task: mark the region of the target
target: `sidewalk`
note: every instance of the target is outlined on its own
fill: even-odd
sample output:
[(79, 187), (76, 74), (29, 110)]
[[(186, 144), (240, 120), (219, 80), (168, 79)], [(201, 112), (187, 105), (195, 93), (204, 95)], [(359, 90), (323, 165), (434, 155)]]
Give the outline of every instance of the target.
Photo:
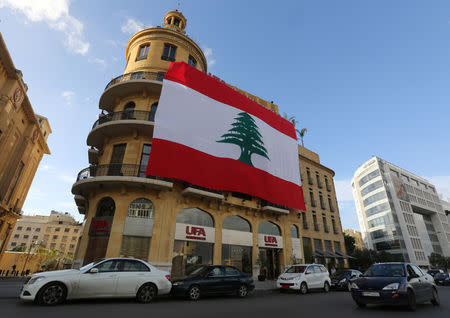
[(276, 286), (276, 281), (274, 280), (270, 280), (260, 281), (256, 280), (254, 282), (255, 284), (255, 288), (254, 293), (257, 295), (262, 295), (278, 292), (278, 288)]

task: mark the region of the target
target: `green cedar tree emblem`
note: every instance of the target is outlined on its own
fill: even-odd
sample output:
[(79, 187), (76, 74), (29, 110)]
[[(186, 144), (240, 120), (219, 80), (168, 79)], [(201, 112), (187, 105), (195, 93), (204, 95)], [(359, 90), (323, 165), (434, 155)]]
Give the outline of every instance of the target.
[(264, 146), (264, 142), (254, 119), (247, 112), (241, 112), (235, 119), (236, 120), (232, 125), (233, 127), (225, 134), (221, 136), (222, 140), (218, 140), (217, 142), (234, 144), (240, 147), (241, 151), (240, 157), (237, 159), (240, 161), (251, 166), (253, 166), (251, 159), (252, 154), (256, 154), (271, 160), (268, 156), (267, 151)]

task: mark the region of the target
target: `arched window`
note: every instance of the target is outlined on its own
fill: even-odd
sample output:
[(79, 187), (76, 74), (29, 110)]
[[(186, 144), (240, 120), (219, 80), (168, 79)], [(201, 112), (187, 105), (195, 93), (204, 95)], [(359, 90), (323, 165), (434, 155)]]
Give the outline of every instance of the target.
[(143, 198), (142, 198), (134, 200), (129, 206), (128, 209), (127, 217), (139, 218), (152, 219), (154, 218), (154, 208), (153, 204), (150, 200)]
[(239, 216), (235, 215), (233, 216), (228, 216), (223, 222), (223, 226), (222, 224), (223, 229), (234, 230), (238, 231), (251, 232), (251, 226), (249, 222), (245, 219)]
[(190, 224), (203, 226), (212, 227), (214, 226), (214, 222), (212, 216), (206, 212), (197, 208), (187, 208), (182, 210), (181, 210), (177, 216), (176, 221), (178, 223)]
[(259, 234), (263, 234), (272, 235), (281, 236), (281, 231), (279, 227), (279, 226), (274, 223), (269, 221), (264, 221), (266, 222), (261, 222), (259, 225), (258, 232)]
[(158, 102), (152, 103), (149, 117), (149, 121), (154, 121), (155, 119), (156, 111), (158, 106)]
[(95, 217), (103, 217), (114, 216), (115, 210), (115, 204), (114, 200), (110, 197), (103, 197), (99, 202), (97, 206), (96, 213)]
[(294, 238), (299, 238), (298, 229), (299, 228), (295, 225), (291, 225), (290, 229), (291, 231), (291, 237)]
[(122, 113), (122, 119), (134, 119), (134, 114), (135, 104), (134, 102), (130, 102), (126, 104)]

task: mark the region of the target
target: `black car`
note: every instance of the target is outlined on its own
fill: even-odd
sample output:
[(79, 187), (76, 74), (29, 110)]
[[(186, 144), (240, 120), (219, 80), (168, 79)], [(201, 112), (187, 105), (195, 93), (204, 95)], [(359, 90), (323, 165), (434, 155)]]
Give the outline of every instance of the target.
[(450, 274), (448, 273), (439, 273), (434, 276), (434, 280), (437, 285), (450, 285)]
[(437, 289), (432, 277), (428, 274), (423, 273), (421, 269), (412, 264), (406, 263), (380, 263), (373, 265), (359, 278), (352, 283), (352, 297), (359, 307), (364, 307), (368, 304), (380, 304), (403, 305), (407, 306), (411, 310), (416, 310), (416, 303), (429, 301), (437, 307), (440, 303)]
[(333, 274), (332, 274), (330, 278), (331, 280), (331, 288), (351, 291), (351, 284), (354, 279), (359, 278), (362, 274), (360, 271), (351, 269), (340, 269), (342, 270), (338, 270)]
[(172, 288), (171, 292), (173, 296), (181, 296), (186, 297), (192, 300), (198, 300), (202, 296), (208, 294), (236, 294), (240, 297), (246, 297), (255, 287), (253, 278), (247, 274), (242, 272), (236, 268), (231, 266), (215, 265), (206, 265), (198, 268), (189, 274), (186, 278), (172, 281)]
[(433, 277), (436, 277), (434, 276), (439, 273), (443, 273), (445, 272), (441, 269), (431, 269), (426, 272)]

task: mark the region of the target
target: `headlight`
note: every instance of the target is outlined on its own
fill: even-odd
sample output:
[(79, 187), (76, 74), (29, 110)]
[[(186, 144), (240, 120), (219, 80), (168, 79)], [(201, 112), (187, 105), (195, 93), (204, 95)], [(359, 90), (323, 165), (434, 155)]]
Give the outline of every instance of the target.
[(356, 283), (352, 283), (351, 286), (352, 289), (359, 289), (359, 287)]
[(184, 284), (184, 282), (180, 281), (181, 282), (176, 282), (171, 285), (175, 286), (179, 286)]
[(400, 284), (398, 283), (392, 283), (390, 284), (389, 284), (382, 289), (384, 290), (398, 290)]
[(346, 280), (346, 278), (344, 278), (340, 280), (339, 283), (344, 283)]
[(29, 280), (28, 285), (30, 285), (41, 280), (45, 278), (44, 276), (36, 276), (38, 277), (34, 277)]

